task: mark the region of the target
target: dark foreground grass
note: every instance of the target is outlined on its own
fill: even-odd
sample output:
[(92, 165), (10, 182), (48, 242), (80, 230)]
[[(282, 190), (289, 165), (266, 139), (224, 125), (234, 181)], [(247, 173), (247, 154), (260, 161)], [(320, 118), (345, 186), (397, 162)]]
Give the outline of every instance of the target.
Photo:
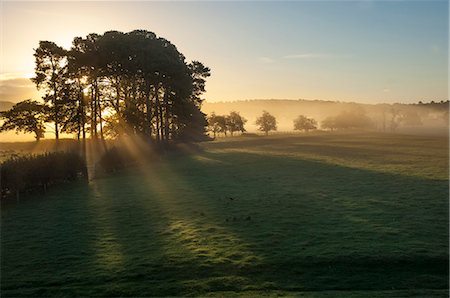
[(447, 139), (374, 135), (312, 135), (249, 139), (239, 138), (207, 144), (203, 153), (142, 166), (138, 169), (94, 181), (88, 185), (74, 184), (53, 190), (44, 197), (33, 197), (19, 203), (2, 203), (1, 254), (1, 296), (211, 296), (265, 296), (288, 295), (314, 297), (448, 297), (448, 144)]

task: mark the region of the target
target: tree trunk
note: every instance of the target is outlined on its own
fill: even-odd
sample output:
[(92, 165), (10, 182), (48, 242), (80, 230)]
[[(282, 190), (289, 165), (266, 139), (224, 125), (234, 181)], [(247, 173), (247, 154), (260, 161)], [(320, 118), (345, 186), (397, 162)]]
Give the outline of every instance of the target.
[(169, 138), (169, 118), (170, 116), (168, 98), (168, 92), (165, 92), (164, 97), (164, 108), (165, 112), (164, 123), (164, 137), (166, 142), (168, 142)]
[(150, 91), (151, 93), (151, 87), (150, 82), (147, 82), (145, 98), (146, 110), (146, 123), (145, 130), (144, 132), (147, 138), (148, 142), (151, 142), (152, 130), (152, 122), (151, 124), (152, 116), (152, 106), (150, 96), (151, 96)]
[(160, 107), (158, 92), (159, 92), (159, 88), (155, 86), (155, 103), (156, 121), (156, 139), (158, 143), (161, 141), (160, 130), (160, 112), (159, 105)]
[(59, 124), (58, 106), (56, 102), (56, 92), (55, 90), (54, 99), (54, 112), (55, 130), (55, 139), (58, 140), (59, 140), (59, 127), (58, 122)]
[(93, 92), (94, 93), (93, 96), (94, 104), (93, 102), (94, 107), (93, 118), (94, 134), (94, 138), (97, 139), (98, 139), (97, 121), (98, 109), (97, 111), (98, 92), (97, 85), (97, 81), (95, 78)]
[(164, 122), (163, 107), (161, 103), (159, 106), (159, 112), (160, 116), (159, 118), (160, 122), (159, 126), (160, 130), (160, 135), (162, 143), (163, 142), (165, 141), (164, 136)]

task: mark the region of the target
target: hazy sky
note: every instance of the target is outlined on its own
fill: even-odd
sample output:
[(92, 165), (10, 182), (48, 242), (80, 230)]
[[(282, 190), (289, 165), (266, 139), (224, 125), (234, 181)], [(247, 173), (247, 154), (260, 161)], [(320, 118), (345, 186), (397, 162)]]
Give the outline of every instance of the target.
[(199, 60), (212, 69), (212, 77), (208, 80), (206, 98), (211, 101), (265, 98), (294, 99), (300, 98), (365, 102), (414, 102), (420, 100), (446, 100), (448, 96), (448, 1), (368, 1), (226, 2), (1, 2), (1, 74), (0, 99), (17, 101), (30, 97), (39, 98), (28, 79), (34, 71), (33, 48), (37, 48), (39, 40), (50, 40), (69, 48), (73, 37), (113, 30), (128, 32), (134, 29), (150, 30), (174, 43), (188, 60)]

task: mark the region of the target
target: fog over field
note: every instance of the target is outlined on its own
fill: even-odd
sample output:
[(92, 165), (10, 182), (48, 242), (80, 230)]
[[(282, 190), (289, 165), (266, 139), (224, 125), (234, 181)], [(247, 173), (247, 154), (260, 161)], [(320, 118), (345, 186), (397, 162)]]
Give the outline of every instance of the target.
[(215, 113), (219, 115), (236, 111), (248, 120), (245, 127), (250, 132), (257, 132), (256, 118), (260, 116), (265, 109), (276, 117), (278, 124), (278, 131), (284, 132), (293, 131), (293, 120), (300, 115), (314, 118), (319, 124), (327, 117), (332, 117), (344, 112), (364, 114), (371, 119), (373, 125), (368, 129), (379, 131), (383, 131), (383, 121), (388, 132), (390, 123), (392, 120), (392, 110), (396, 111), (400, 115), (399, 119), (395, 120), (399, 122), (396, 132), (403, 133), (442, 135), (448, 134), (448, 109), (449, 105), (448, 102), (421, 104), (365, 104), (350, 102), (345, 102), (314, 100), (303, 100), (248, 100), (228, 102), (214, 102), (212, 103), (207, 101), (203, 104), (202, 111), (208, 114)]
[[(365, 129), (373, 131), (389, 131), (394, 111), (398, 112), (398, 126), (394, 131), (398, 133), (425, 135), (449, 135), (449, 101), (444, 102), (409, 104), (367, 104), (351, 102), (312, 100), (255, 99), (257, 100), (242, 100), (222, 102), (213, 102), (205, 101), (202, 106), (202, 111), (208, 116), (214, 113), (218, 115), (224, 115), (234, 111), (239, 112), (247, 121), (245, 125), (246, 130), (251, 133), (259, 132), (255, 120), (266, 110), (277, 118), (278, 132), (293, 132), (293, 119), (301, 115), (313, 118), (318, 122), (318, 128), (321, 129), (321, 122), (328, 117), (334, 117), (344, 112), (364, 114), (371, 120), (371, 126)], [(0, 133), (0, 137), (2, 142), (30, 141), (34, 140), (33, 134), (17, 134), (10, 131)], [(0, 100), (0, 111), (10, 109), (14, 103)], [(46, 138), (53, 138), (52, 124), (47, 124)], [(74, 138), (69, 134), (61, 134), (66, 138)], [(383, 130), (383, 123), (386, 124)]]

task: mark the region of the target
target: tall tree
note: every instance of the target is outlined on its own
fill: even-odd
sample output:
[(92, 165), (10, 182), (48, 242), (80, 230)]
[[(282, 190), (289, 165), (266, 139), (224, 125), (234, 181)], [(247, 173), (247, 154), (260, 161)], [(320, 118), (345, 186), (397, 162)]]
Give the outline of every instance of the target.
[(197, 60), (187, 64), (184, 56), (178, 51), (175, 45), (151, 32), (143, 30), (137, 30), (126, 33), (115, 31), (107, 31), (103, 35), (89, 34), (85, 38), (75, 37), (71, 51), (66, 51), (50, 42), (41, 42), (35, 54), (36, 60), (36, 76), (33, 80), (39, 88), (45, 87), (47, 91), (45, 98), (53, 109), (52, 116), (58, 136), (59, 131), (72, 132), (85, 138), (87, 126), (90, 130), (90, 137), (96, 139), (99, 135), (103, 139), (105, 126), (108, 127), (108, 135), (132, 134), (145, 136), (148, 141), (167, 142), (187, 135), (205, 134), (206, 116), (201, 112), (202, 94), (205, 90), (206, 78), (210, 76), (210, 69)]
[(67, 80), (66, 76), (67, 72), (66, 66), (67, 62), (66, 51), (61, 47), (50, 41), (40, 41), (39, 46), (35, 51), (34, 55), (35, 59), (35, 77), (31, 79), (36, 85), (38, 89), (43, 88), (46, 93), (44, 97), (44, 100), (50, 103), (51, 108), (50, 119), (54, 122), (55, 128), (55, 135), (56, 139), (59, 139), (59, 126), (64, 116), (63, 110), (64, 104), (63, 91)]

